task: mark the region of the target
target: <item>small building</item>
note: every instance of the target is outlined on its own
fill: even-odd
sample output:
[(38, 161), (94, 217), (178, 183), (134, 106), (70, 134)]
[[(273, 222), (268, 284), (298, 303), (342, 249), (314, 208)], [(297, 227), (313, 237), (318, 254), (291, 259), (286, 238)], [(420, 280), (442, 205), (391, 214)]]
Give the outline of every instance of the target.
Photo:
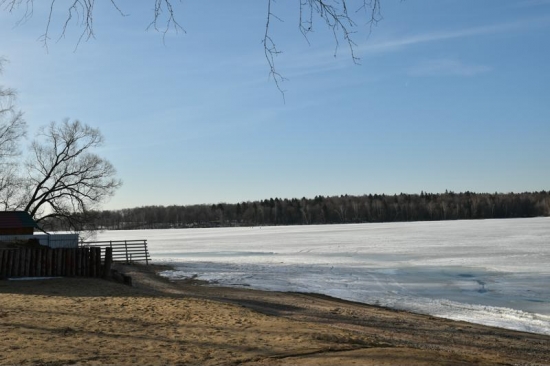
[[(38, 225), (28, 213), (24, 211), (0, 211), (0, 242), (27, 241), (31, 239), (37, 240), (41, 245), (53, 248), (74, 248), (78, 247), (79, 235), (72, 233), (58, 233), (50, 234), (41, 229)], [(35, 228), (44, 233), (36, 234), (34, 233)]]
[(0, 211), (0, 236), (7, 235), (34, 235), (34, 229), (39, 227), (36, 223), (28, 213), (24, 211)]

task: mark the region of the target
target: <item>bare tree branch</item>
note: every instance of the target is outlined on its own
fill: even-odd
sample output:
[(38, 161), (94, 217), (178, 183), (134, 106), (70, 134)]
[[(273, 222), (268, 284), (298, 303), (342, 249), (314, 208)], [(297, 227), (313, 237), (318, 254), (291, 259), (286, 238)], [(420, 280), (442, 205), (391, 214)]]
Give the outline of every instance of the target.
[[(147, 28), (148, 29), (152, 28), (159, 32), (163, 34), (163, 43), (165, 40), (166, 35), (172, 28), (177, 34), (180, 30), (186, 33), (184, 29), (180, 25), (176, 19), (174, 10), (172, 4), (170, 0), (155, 0), (154, 7), (154, 17), (153, 19)], [(163, 18), (161, 14), (166, 13), (164, 24), (161, 28), (159, 24)], [(115, 0), (110, 0), (113, 2)]]
[(122, 185), (121, 181), (115, 178), (116, 172), (113, 166), (106, 160), (92, 153), (91, 150), (101, 145), (104, 139), (98, 130), (82, 124), (78, 121), (70, 122), (66, 120), (60, 124), (52, 123), (40, 132), (39, 139), (33, 142), (31, 149), (33, 156), (26, 164), (28, 175), (27, 179), (29, 188), (25, 198), (27, 203), (24, 209), (38, 221), (53, 217), (66, 219), (70, 223), (72, 217), (77, 214), (81, 215), (93, 209), (113, 195), (116, 190)]
[[(12, 89), (4, 87), (0, 85), (0, 209), (6, 210), (11, 209), (21, 209), (21, 196), (23, 189), (24, 183), (18, 175), (18, 165), (16, 159), (21, 153), (19, 146), (21, 141), (26, 136), (26, 124), (23, 118), (22, 112), (18, 111), (15, 106), (16, 96), (16, 92)], [(0, 58), (0, 75), (6, 60)]]
[(2, 171), (0, 174), (0, 210), (22, 210), (24, 205), (23, 202), (23, 195), (25, 191), (25, 182), (17, 173), (16, 167), (12, 165), (13, 166), (6, 166), (2, 167)]
[[(354, 36), (360, 26), (365, 25), (369, 27), (369, 35), (373, 28), (381, 19), (381, 0), (299, 0), (299, 15), (298, 28), (309, 44), (308, 35), (312, 32), (318, 22), (323, 23), (332, 32), (335, 43), (335, 56), (342, 42), (346, 44), (353, 62), (359, 64), (360, 58), (355, 54), (356, 44)], [(66, 11), (65, 20), (61, 27), (59, 38), (63, 37), (67, 34), (69, 25), (74, 22), (82, 28), (76, 47), (84, 40), (86, 41), (94, 37), (95, 0), (71, 0), (67, 3), (59, 4), (58, 0), (49, 0), (49, 9), (44, 33), (41, 38), (43, 45), (47, 48), (54, 16), (59, 9)], [(271, 33), (273, 20), (283, 21), (275, 13), (274, 8), (275, 0), (266, 0), (267, 10), (265, 28), (262, 43), (269, 70), (269, 78), (273, 80), (278, 90), (284, 95), (282, 84), (286, 79), (279, 73), (274, 59), (281, 53)], [(153, 9), (152, 20), (147, 27), (163, 34), (163, 42), (169, 30), (186, 32), (178, 22), (173, 4), (177, 0), (148, 0), (153, 2)], [(12, 12), (25, 6), (25, 11), (21, 21), (25, 21), (34, 14), (34, 0), (0, 0), (0, 6), (6, 11)], [(110, 0), (111, 5), (120, 15), (125, 16), (117, 0)]]
[(264, 52), (265, 57), (268, 63), (270, 69), (269, 73), (269, 77), (273, 79), (277, 88), (281, 93), (284, 100), (284, 92), (281, 88), (281, 83), (286, 80), (275, 68), (275, 57), (282, 53), (277, 48), (270, 34), (270, 24), (273, 18), (274, 19), (281, 21), (271, 10), (272, 1), (274, 2), (275, 0), (267, 0), (267, 17), (264, 36), (263, 40)]
[[(16, 92), (12, 89), (4, 87), (0, 84), (0, 169), (5, 169), (4, 165), (11, 163), (11, 159), (19, 155), (20, 153), (18, 146), (19, 142), (26, 134), (26, 124), (23, 118), (22, 112), (18, 111), (15, 106), (16, 96)], [(6, 60), (0, 57), (0, 75)]]
[[(366, 22), (369, 26), (369, 35), (372, 28), (372, 26), (377, 24), (381, 19), (380, 4), (380, 0), (300, 0), (299, 7), (299, 16), (298, 27), (300, 32), (309, 44), (308, 35), (314, 31), (314, 26), (317, 19), (323, 22), (331, 31), (333, 35), (335, 43), (335, 48), (334, 55), (336, 56), (340, 43), (340, 38), (347, 44), (353, 62), (358, 64), (360, 59), (355, 53), (355, 49), (357, 45), (352, 36), (356, 33), (358, 25), (353, 14), (363, 11), (365, 15)], [(284, 92), (281, 87), (281, 83), (286, 80), (277, 70), (275, 63), (275, 59), (281, 52), (276, 46), (271, 33), (271, 21), (275, 19), (283, 21), (274, 14), (273, 9), (274, 0), (267, 0), (267, 8), (266, 25), (263, 40), (264, 52), (269, 68), (269, 75), (275, 83), (277, 88), (284, 96)], [(351, 15), (349, 11), (349, 4), (353, 4), (356, 9)]]
[[(61, 11), (67, 12), (66, 14), (57, 38), (60, 39), (66, 37), (70, 25), (74, 23), (82, 29), (76, 45), (77, 48), (83, 40), (86, 41), (95, 37), (94, 30), (95, 10), (96, 0), (72, 0), (68, 2), (61, 2), (57, 0), (50, 0), (49, 7), (46, 17), (45, 31), (39, 39), (47, 50), (50, 39), (53, 25), (52, 23), (56, 14)], [(154, 0), (152, 20), (147, 29), (151, 28), (163, 34), (163, 39), (170, 30), (186, 32), (177, 20), (173, 3), (176, 0)], [(34, 0), (0, 0), (0, 8), (11, 13), (16, 11), (24, 7), (23, 15), (18, 24), (23, 23), (33, 16), (35, 3)], [(119, 4), (118, 0), (109, 0), (112, 7), (122, 16), (126, 16)]]

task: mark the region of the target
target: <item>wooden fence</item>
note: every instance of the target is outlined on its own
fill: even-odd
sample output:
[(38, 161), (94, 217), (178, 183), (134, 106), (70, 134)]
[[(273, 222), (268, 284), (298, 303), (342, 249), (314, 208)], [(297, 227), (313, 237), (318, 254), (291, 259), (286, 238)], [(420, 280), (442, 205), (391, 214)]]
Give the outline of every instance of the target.
[(109, 276), (112, 259), (112, 252), (110, 249), (105, 251), (104, 261), (102, 258), (100, 248), (60, 248), (56, 249), (46, 248), (18, 248), (16, 249), (0, 249), (0, 278), (23, 277), (56, 277), (60, 276), (103, 277)]
[(120, 240), (118, 241), (105, 241), (83, 242), (80, 243), (80, 247), (85, 248), (100, 248), (104, 251), (106, 247), (112, 249), (112, 258), (114, 262), (124, 262), (128, 264), (135, 262), (145, 261), (147, 265), (151, 259), (148, 251), (147, 240)]

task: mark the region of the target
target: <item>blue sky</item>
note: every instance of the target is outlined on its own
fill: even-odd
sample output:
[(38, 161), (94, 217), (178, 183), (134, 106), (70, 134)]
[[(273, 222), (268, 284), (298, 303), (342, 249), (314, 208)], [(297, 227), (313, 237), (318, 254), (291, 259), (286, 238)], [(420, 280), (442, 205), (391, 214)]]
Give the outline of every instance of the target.
[(15, 26), (22, 14), (0, 13), (0, 55), (9, 59), (0, 82), (19, 91), (19, 104), (32, 131), (53, 120), (78, 119), (101, 130), (107, 142), (98, 153), (112, 162), (125, 184), (104, 207), (112, 209), (136, 206), (230, 202), (279, 197), (286, 198), (321, 195), (462, 191), (497, 192), (549, 190), (550, 182), (550, 1), (523, 0), (511, 1), (489, 0), (402, 1), (382, 0), (382, 19), (369, 35), (366, 25), (354, 36), (361, 65), (353, 64), (348, 50), (342, 43), (335, 54), (334, 39), (319, 20), (307, 42), (299, 31), (297, 2), (276, 1), (273, 12), (285, 21), (273, 23), (272, 35), (282, 53), (276, 60), (278, 71), (285, 76), (285, 102), (269, 76), (261, 42), (265, 28), (266, 2), (259, 0), (235, 1), (185, 1), (176, 5), (177, 17), (186, 32), (162, 34), (144, 30), (152, 18), (151, 1), (118, 2), (128, 16), (122, 17), (108, 4), (96, 5), (95, 38), (76, 47), (80, 29), (72, 25), (66, 37), (56, 42), (60, 21), (55, 22), (47, 52), (38, 40), (45, 30), (45, 3), (39, 4), (33, 17), (24, 24)]

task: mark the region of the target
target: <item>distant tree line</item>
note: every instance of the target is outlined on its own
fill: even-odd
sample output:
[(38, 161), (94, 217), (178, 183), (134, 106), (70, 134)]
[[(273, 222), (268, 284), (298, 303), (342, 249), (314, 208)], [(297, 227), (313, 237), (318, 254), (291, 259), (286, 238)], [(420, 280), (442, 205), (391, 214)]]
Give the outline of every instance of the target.
[[(285, 199), (275, 198), (231, 204), (225, 203), (182, 206), (149, 206), (117, 210), (95, 211), (92, 229), (146, 229), (239, 226), (297, 225), (413, 221), (535, 217), (540, 216), (550, 216), (550, 191), (518, 193), (476, 193), (468, 192), (460, 193), (448, 192), (436, 194), (422, 192), (418, 194), (380, 195), (370, 195), (355, 196), (347, 195), (326, 197), (317, 195), (314, 199), (301, 198)], [(48, 225), (50, 229), (60, 230), (64, 228), (54, 221), (49, 221)]]

